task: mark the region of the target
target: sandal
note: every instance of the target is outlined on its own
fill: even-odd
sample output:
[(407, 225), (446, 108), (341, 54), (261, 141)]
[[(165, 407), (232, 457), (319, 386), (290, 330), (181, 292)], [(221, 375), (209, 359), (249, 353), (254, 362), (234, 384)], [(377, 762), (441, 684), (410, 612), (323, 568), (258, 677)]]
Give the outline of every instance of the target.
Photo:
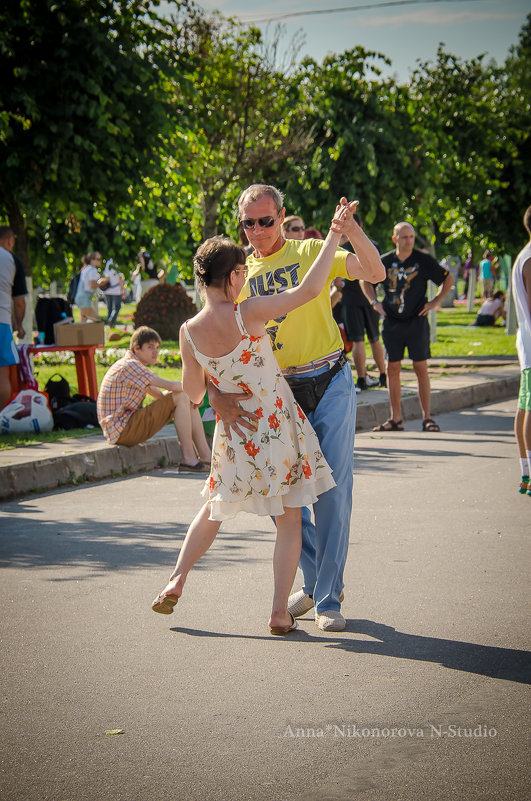
[(374, 427), (371, 429), (375, 432), (400, 431), (404, 431), (402, 420), (396, 421), (390, 418), (388, 420), (378, 426)]
[(173, 614), (173, 607), (178, 603), (179, 597), (170, 593), (166, 595), (161, 593), (155, 599), (152, 604), (152, 611), (162, 614)]
[(298, 628), (298, 623), (290, 612), (292, 623), (284, 626), (270, 626), (270, 633), (273, 635), (280, 635), (280, 636), (288, 634), (291, 631), (293, 631)]
[(434, 420), (430, 418), (426, 418), (422, 424), (422, 431), (427, 432), (440, 432), (440, 428)]

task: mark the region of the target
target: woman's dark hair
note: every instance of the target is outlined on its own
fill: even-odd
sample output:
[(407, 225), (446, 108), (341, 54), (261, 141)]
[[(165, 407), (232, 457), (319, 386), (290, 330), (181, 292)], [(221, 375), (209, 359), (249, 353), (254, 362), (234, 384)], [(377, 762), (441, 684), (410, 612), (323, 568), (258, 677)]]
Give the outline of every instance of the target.
[(219, 235), (208, 239), (198, 248), (193, 260), (195, 277), (199, 288), (210, 286), (221, 287), (226, 292), (231, 272), (239, 265), (244, 265), (246, 260), (246, 253), (242, 247), (226, 236)]

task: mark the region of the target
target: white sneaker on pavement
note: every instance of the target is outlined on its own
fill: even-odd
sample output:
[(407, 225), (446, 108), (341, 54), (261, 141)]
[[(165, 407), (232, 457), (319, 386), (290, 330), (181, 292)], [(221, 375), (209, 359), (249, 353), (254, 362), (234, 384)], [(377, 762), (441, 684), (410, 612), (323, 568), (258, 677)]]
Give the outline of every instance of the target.
[(303, 615), (314, 607), (313, 598), (307, 594), (301, 589), (301, 590), (291, 595), (288, 600), (288, 610), (294, 618), (299, 617)]
[(326, 631), (338, 632), (343, 631), (346, 627), (346, 622), (341, 612), (334, 610), (326, 610), (320, 613), (316, 612), (315, 617), (315, 621), (319, 629)]
[[(290, 595), (288, 601), (288, 610), (294, 618), (302, 616), (314, 607), (314, 602), (312, 597), (307, 594), (302, 589)], [(344, 599), (344, 592), (342, 591), (339, 598), (340, 603), (342, 603)]]

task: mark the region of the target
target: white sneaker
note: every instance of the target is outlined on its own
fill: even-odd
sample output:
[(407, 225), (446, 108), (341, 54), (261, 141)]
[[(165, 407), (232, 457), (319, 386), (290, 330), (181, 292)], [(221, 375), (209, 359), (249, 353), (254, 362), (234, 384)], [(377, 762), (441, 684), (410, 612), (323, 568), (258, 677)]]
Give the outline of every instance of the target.
[(326, 631), (338, 632), (343, 631), (346, 627), (346, 622), (341, 612), (334, 610), (326, 610), (320, 613), (316, 612), (315, 617), (315, 621), (319, 629)]
[(303, 615), (314, 607), (313, 599), (301, 589), (301, 590), (291, 595), (288, 600), (288, 610), (294, 618), (299, 617)]
[(372, 377), (368, 374), (367, 373), (365, 378), (367, 386), (367, 387), (371, 387), (378, 386), (380, 382), (379, 383), (379, 379), (376, 379)]
[[(302, 616), (314, 607), (314, 602), (312, 597), (306, 594), (302, 589), (290, 595), (288, 601), (288, 611), (292, 614), (294, 618)], [(344, 600), (344, 592), (342, 591), (339, 598), (341, 604)]]

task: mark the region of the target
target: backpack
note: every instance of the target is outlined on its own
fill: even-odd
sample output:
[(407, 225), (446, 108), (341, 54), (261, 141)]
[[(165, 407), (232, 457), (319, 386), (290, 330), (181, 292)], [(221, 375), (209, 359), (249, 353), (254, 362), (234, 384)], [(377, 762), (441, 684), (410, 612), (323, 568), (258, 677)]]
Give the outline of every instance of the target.
[(57, 410), (54, 414), (54, 429), (60, 429), (67, 430), (75, 428), (100, 428), (97, 416), (97, 404), (92, 398), (83, 395), (75, 394), (69, 404)]
[(38, 297), (35, 309), (35, 315), (38, 331), (44, 333), (44, 344), (54, 344), (55, 340), (54, 329), (54, 324), (63, 319), (72, 317), (72, 310), (69, 302), (61, 297), (50, 298), (48, 297)]
[(68, 302), (72, 305), (75, 303), (75, 299), (81, 275), (81, 270), (72, 277), (69, 283), (67, 293), (67, 298)]
[(45, 391), (48, 395), (50, 407), (55, 418), (56, 412), (60, 409), (71, 403), (70, 388), (69, 382), (58, 373), (54, 373), (45, 385)]

